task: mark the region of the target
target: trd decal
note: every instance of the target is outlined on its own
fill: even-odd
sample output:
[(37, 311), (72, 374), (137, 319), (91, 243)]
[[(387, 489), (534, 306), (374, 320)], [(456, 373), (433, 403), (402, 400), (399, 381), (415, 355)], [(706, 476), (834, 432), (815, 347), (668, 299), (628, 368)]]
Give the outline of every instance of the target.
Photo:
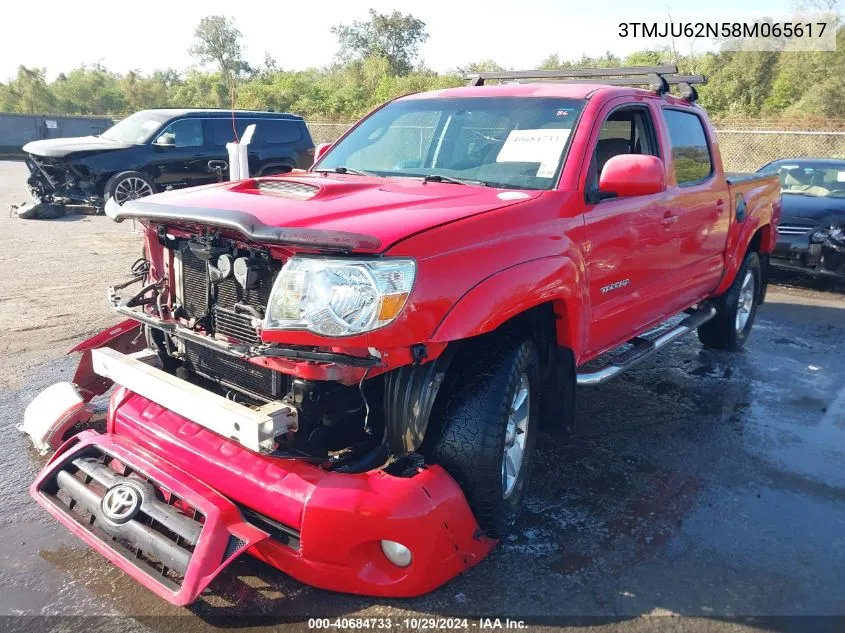
[(612, 291), (628, 286), (630, 283), (630, 279), (624, 279), (605, 286), (601, 288), (601, 293), (606, 294)]

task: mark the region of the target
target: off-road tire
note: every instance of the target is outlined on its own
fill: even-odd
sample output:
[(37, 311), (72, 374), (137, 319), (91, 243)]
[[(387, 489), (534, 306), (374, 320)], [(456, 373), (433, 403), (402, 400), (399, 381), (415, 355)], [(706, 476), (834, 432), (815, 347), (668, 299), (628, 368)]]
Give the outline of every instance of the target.
[[(482, 530), (493, 539), (505, 536), (518, 518), (529, 481), (533, 451), (539, 425), (540, 403), (540, 385), (538, 352), (532, 340), (516, 341), (501, 337), (497, 339), (488, 336), (484, 341), (465, 347), (453, 364), (446, 382), (441, 390), (435, 410), (440, 426), (423, 446), (427, 463), (440, 463), (460, 485)], [(520, 386), (523, 374), (527, 376), (529, 388), (528, 422), (521, 466), (510, 494), (506, 497), (503, 482), (502, 464), (508, 420), (513, 400)]]
[[(104, 190), (104, 202), (114, 197), (118, 186), (124, 181), (131, 179), (138, 179), (144, 182), (149, 189), (149, 195), (155, 192), (154, 184), (150, 178), (141, 172), (133, 171), (125, 171), (114, 175), (107, 181)], [(121, 205), (125, 200), (117, 202)]]
[[(743, 347), (749, 335), (754, 322), (761, 294), (762, 282), (762, 271), (759, 255), (755, 252), (748, 252), (740, 267), (730, 288), (713, 303), (717, 313), (715, 317), (698, 328), (698, 336), (703, 345), (710, 348), (733, 351), (737, 351)], [(745, 281), (750, 273), (754, 282), (753, 295), (753, 301), (746, 321), (743, 327), (737, 328), (737, 315), (740, 305), (739, 301)]]

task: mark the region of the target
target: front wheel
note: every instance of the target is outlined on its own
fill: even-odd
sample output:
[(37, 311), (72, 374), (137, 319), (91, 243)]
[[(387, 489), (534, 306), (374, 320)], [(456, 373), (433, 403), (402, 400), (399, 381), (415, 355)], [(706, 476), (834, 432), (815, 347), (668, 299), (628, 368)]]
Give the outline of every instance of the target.
[(442, 426), (426, 453), (428, 460), (442, 465), (456, 480), (463, 490), (481, 528), (490, 537), (501, 538), (511, 529), (519, 515), (530, 477), (531, 464), (539, 419), (539, 361), (535, 345), (531, 339), (516, 343), (487, 341), (462, 357), (448, 383), (441, 415)]
[(154, 193), (153, 184), (144, 174), (136, 171), (126, 171), (117, 174), (111, 177), (106, 184), (104, 190), (104, 200), (114, 199), (117, 204), (122, 206), (125, 202), (150, 195)]
[(717, 313), (714, 318), (700, 326), (698, 330), (699, 339), (707, 347), (735, 351), (741, 349), (747, 340), (755, 319), (760, 297), (762, 276), (760, 260), (757, 252), (748, 252), (729, 290), (715, 301)]

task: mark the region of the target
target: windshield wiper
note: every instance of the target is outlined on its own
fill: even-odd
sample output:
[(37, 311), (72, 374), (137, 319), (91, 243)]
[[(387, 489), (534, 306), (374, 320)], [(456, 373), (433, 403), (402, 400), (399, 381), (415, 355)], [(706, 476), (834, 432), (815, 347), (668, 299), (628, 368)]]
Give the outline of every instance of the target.
[(470, 184), (475, 185), (488, 186), (488, 183), (482, 181), (467, 179), (461, 179), (437, 174), (425, 175), (422, 182), (435, 182), (465, 185)]
[(338, 166), (332, 169), (318, 169), (313, 171), (320, 173), (328, 173), (332, 172), (340, 174), (346, 174), (368, 176), (374, 176), (378, 175), (370, 172), (359, 170), (354, 169), (343, 166)]

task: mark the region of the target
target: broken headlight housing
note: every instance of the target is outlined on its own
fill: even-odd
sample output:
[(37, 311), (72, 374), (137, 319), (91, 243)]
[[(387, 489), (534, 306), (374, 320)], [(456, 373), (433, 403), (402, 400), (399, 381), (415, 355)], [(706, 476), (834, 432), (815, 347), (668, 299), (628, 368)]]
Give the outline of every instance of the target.
[(401, 313), (412, 290), (416, 273), (415, 260), (402, 258), (368, 259), (350, 259), (295, 256), (286, 262), (276, 279), (267, 306), (264, 329), (304, 329), (321, 335), (335, 337), (365, 333), (387, 325)]
[(845, 226), (831, 225), (825, 228), (816, 230), (811, 234), (810, 239), (811, 243), (821, 244), (826, 242), (834, 244), (838, 246), (845, 246)]

